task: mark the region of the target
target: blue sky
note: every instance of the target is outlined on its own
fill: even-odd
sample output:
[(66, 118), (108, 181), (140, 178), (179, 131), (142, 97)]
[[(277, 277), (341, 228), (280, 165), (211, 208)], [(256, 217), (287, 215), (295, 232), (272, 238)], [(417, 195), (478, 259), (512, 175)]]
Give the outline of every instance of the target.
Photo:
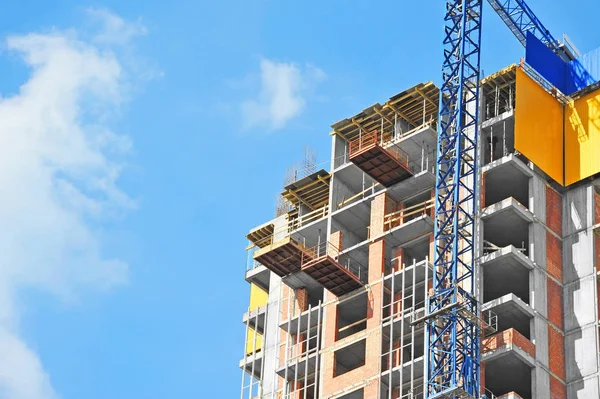
[[(329, 125), (419, 82), (440, 79), (444, 6), (440, 1), (350, 2), (341, 0), (292, 2), (275, 1), (169, 2), (145, 1), (32, 1), (4, 4), (0, 19), (1, 34), (0, 127), (5, 174), (0, 173), (0, 184), (10, 204), (0, 213), (3, 229), (0, 262), (8, 271), (0, 276), (0, 315), (0, 351), (9, 351), (11, 362), (0, 363), (0, 399), (202, 398), (227, 398), (239, 395), (241, 373), (237, 365), (244, 349), (242, 315), (248, 303), (249, 287), (244, 280), (246, 231), (271, 218), (286, 167), (301, 160), (304, 144), (316, 149), (320, 163), (329, 160)], [(588, 33), (596, 28), (600, 5), (593, 0), (571, 2), (530, 0), (530, 6), (556, 37), (566, 31), (583, 53), (600, 45), (600, 40)], [(486, 75), (519, 60), (525, 51), (485, 3), (482, 66)]]

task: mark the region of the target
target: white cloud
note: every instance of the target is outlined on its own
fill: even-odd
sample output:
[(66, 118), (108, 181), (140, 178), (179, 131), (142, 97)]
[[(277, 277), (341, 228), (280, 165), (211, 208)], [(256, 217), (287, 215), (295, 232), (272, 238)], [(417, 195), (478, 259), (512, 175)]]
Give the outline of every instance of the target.
[[(77, 31), (45, 33), (7, 37), (6, 49), (20, 57), (30, 69), (30, 75), (15, 96), (0, 98), (0, 226), (0, 354), (0, 397), (12, 399), (53, 399), (57, 396), (38, 356), (19, 336), (19, 295), (25, 290), (35, 289), (68, 301), (76, 300), (89, 291), (102, 291), (127, 282), (128, 266), (123, 260), (104, 258), (98, 230), (105, 219), (134, 207), (135, 203), (116, 184), (123, 166), (121, 160), (131, 148), (131, 140), (111, 130), (107, 122), (127, 97), (123, 66), (113, 52), (98, 49), (95, 44), (78, 39)], [(132, 32), (125, 21), (111, 14), (102, 14), (110, 23), (103, 33), (112, 34), (117, 30)]]
[(260, 63), (260, 78), (261, 84), (257, 98), (244, 101), (241, 105), (242, 118), (245, 128), (259, 127), (263, 126), (269, 129), (274, 130), (283, 128), (287, 122), (301, 114), (306, 104), (307, 96), (317, 83), (323, 80), (327, 76), (321, 69), (308, 65), (302, 68), (292, 63), (281, 63), (266, 59), (262, 59)]
[(94, 37), (94, 41), (104, 44), (113, 44), (123, 45), (127, 44), (133, 39), (138, 36), (143, 36), (147, 34), (147, 30), (140, 18), (136, 21), (127, 21), (106, 9), (102, 8), (88, 8), (87, 13), (90, 18), (101, 26), (100, 30)]

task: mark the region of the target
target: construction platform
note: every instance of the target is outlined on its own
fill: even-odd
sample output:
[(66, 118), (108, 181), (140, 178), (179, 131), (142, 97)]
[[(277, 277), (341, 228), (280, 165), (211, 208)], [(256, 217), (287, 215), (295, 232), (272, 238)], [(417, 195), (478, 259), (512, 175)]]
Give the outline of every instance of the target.
[(355, 290), (363, 286), (360, 277), (361, 267), (355, 264), (353, 266), (357, 274), (350, 270), (350, 264), (345, 267), (340, 261), (339, 255), (336, 255), (339, 251), (327, 244), (328, 249), (323, 245), (318, 248), (305, 251), (302, 258), (302, 265), (301, 270), (310, 276), (330, 292), (339, 297)]

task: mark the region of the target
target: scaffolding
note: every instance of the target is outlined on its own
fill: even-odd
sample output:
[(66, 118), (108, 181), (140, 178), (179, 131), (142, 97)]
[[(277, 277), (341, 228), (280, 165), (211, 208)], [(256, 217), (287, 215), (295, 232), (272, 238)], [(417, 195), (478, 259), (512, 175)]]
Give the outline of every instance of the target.
[(279, 382), (276, 395), (271, 395), (272, 398), (283, 399), (314, 399), (318, 398), (320, 351), (322, 344), (321, 336), (323, 307), (321, 301), (314, 307), (309, 304), (305, 306), (299, 303), (296, 290), (289, 289), (287, 297), (283, 298), (284, 303), (278, 316), (278, 322), (280, 329), (280, 350), (278, 350), (278, 366), (275, 372), (275, 379)]
[(264, 339), (263, 334), (258, 331), (261, 330), (264, 332), (264, 324), (267, 317), (266, 313), (269, 308), (267, 306), (251, 311), (250, 307), (247, 312), (248, 318), (245, 323), (244, 355), (240, 365), (243, 371), (242, 373), (241, 392), (240, 399), (253, 399), (262, 395), (262, 380), (264, 364), (263, 357), (263, 351)]
[(382, 346), (381, 360), (382, 366), (380, 377), (382, 394), (381, 399), (402, 399), (423, 398), (424, 386), (424, 340), (425, 336), (424, 323), (413, 324), (414, 320), (421, 318), (425, 315), (425, 299), (427, 295), (429, 277), (432, 267), (427, 256), (424, 261), (415, 261), (410, 265), (404, 265), (398, 270), (383, 277), (382, 292), (382, 322), (381, 326)]

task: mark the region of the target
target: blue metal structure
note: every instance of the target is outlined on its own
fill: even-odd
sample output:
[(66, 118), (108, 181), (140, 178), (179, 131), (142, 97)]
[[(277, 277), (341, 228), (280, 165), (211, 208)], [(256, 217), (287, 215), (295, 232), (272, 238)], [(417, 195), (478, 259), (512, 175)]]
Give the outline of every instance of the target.
[[(559, 41), (555, 39), (534, 14), (527, 5), (524, 0), (488, 0), (489, 4), (505, 23), (521, 43), (526, 46), (528, 32), (532, 34), (562, 58), (564, 51), (560, 46)], [(564, 59), (568, 62), (571, 59)]]
[(478, 126), (478, 113), (482, 0), (448, 0), (446, 4), (443, 74), (443, 83), (440, 94), (436, 181), (436, 222), (435, 235), (436, 245), (433, 280), (433, 295), (428, 298), (427, 344), (428, 348), (426, 398), (479, 396), (479, 338), (478, 307), (474, 292), (474, 251), (476, 191), (476, 169)]
[[(426, 399), (443, 398), (477, 398), (481, 397), (480, 378), (480, 312), (475, 289), (476, 280), (474, 258), (475, 217), (478, 207), (477, 163), (481, 28), (483, 0), (446, 0), (443, 75), (443, 83), (440, 91), (436, 177), (436, 203), (435, 252), (432, 295), (427, 298), (426, 370), (425, 395)], [(528, 32), (534, 35), (562, 58), (568, 56), (548, 31), (535, 16), (523, 0), (487, 0), (524, 46)]]

